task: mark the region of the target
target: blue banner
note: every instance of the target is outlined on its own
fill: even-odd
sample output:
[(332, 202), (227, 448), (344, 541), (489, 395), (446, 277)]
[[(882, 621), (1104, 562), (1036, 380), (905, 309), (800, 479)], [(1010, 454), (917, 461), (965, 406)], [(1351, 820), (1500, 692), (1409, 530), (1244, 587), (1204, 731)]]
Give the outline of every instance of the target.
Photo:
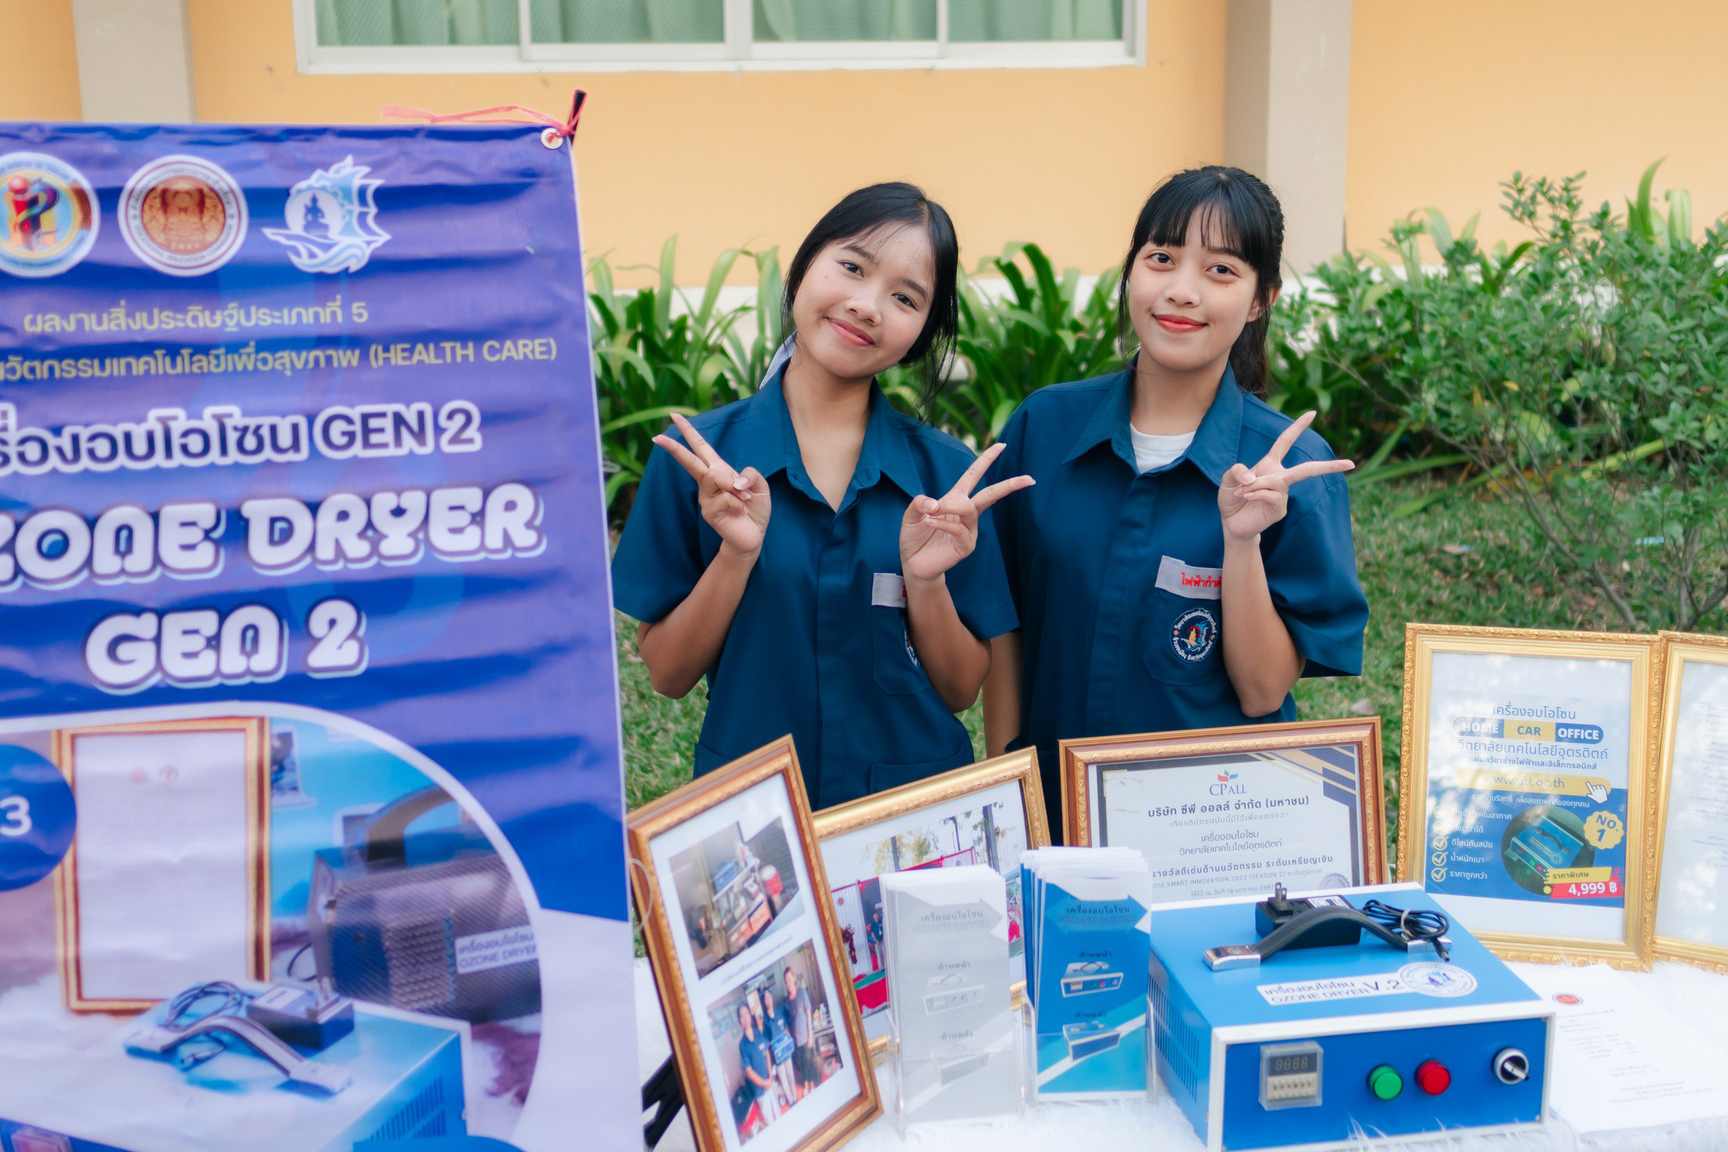
[(605, 1147), (630, 1143), (636, 1124), (622, 786), (602, 479), (569, 142), (523, 127), (400, 128), (0, 125), (0, 924), (0, 1065), (34, 1070), (0, 1079), (0, 1148), (346, 1148), (359, 1141), (469, 1135), (528, 1148), (564, 1146), (576, 1120)]

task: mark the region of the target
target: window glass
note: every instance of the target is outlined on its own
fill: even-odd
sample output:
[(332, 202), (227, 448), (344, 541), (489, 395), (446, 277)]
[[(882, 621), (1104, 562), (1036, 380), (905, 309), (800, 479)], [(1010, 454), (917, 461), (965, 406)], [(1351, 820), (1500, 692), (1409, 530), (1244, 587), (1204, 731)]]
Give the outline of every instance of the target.
[[(955, 46), (1048, 45), (1075, 42), (1120, 42), (1126, 55), (1123, 0), (749, 0), (748, 27), (739, 31), (727, 49), (728, 0), (528, 0), (528, 42), (537, 46), (644, 46), (643, 61), (653, 60), (656, 46), (706, 45), (726, 58), (750, 59), (753, 44), (907, 43), (924, 45), (906, 57), (930, 60), (945, 10), (948, 42)], [(302, 19), (310, 11), (319, 48), (513, 46), (519, 44), (518, 0), (298, 0)]]
[(724, 41), (723, 0), (531, 0), (532, 40), (537, 43), (623, 44), (720, 43)]
[(1121, 40), (1125, 35), (1122, 27), (1123, 7), (1121, 0), (949, 0), (949, 40), (953, 42), (1029, 42), (1087, 40)]
[(932, 41), (937, 38), (937, 0), (754, 0), (753, 39), (762, 42), (891, 41), (899, 40)]
[(518, 40), (516, 0), (318, 0), (315, 9), (318, 44), (325, 46), (430, 46), (515, 44)]

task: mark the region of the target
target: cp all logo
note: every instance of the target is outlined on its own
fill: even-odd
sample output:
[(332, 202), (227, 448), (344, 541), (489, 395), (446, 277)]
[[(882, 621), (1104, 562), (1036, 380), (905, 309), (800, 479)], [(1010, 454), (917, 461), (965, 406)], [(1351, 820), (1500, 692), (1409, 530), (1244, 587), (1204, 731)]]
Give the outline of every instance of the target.
[(1216, 644), (1219, 626), (1217, 618), (1209, 608), (1198, 607), (1190, 609), (1179, 616), (1173, 626), (1171, 642), (1176, 655), (1187, 662), (1198, 662), (1205, 659), (1212, 651)]
[(129, 248), (147, 265), (170, 275), (190, 277), (215, 271), (231, 259), (244, 241), (248, 222), (247, 203), (237, 183), (223, 169), (196, 157), (176, 154), (151, 162), (134, 173), (122, 190), (119, 207), (120, 230)]
[(47, 154), (19, 152), (0, 156), (0, 269), (16, 276), (36, 278), (56, 275), (76, 265), (89, 251), (97, 236), (99, 220), (97, 201), (91, 185), (77, 170)]

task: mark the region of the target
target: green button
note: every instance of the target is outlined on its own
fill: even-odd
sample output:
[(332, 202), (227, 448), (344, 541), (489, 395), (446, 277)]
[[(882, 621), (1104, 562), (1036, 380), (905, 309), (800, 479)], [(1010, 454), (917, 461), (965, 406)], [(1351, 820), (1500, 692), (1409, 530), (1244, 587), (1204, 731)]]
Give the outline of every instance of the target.
[(1381, 1100), (1391, 1100), (1400, 1095), (1403, 1087), (1403, 1079), (1395, 1069), (1387, 1065), (1382, 1065), (1375, 1068), (1368, 1077), (1368, 1085), (1375, 1096)]

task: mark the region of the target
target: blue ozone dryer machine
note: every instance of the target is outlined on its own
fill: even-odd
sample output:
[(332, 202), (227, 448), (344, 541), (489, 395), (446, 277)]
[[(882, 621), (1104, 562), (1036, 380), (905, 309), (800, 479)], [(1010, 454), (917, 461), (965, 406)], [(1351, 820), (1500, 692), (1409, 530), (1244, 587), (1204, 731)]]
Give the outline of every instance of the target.
[(0, 1079), (0, 1152), (346, 1152), (372, 1144), (467, 1135), (465, 1056), (470, 1027), (464, 1022), (339, 1001), (334, 1015), (307, 1010), (317, 994), (290, 986), (220, 981), (194, 988), (103, 1035), (76, 1028), (42, 1050), (41, 1059), (9, 1068)]
[(1416, 885), (1353, 888), (1309, 899), (1287, 898), (1281, 888), (1271, 900), (1238, 899), (1167, 906), (1151, 914), (1151, 992), (1157, 1073), (1210, 1152), (1285, 1147), (1314, 1149), (1354, 1143), (1361, 1137), (1415, 1138), (1447, 1131), (1500, 1131), (1544, 1123), (1554, 1010), (1463, 929), (1445, 921), (1440, 907)]

